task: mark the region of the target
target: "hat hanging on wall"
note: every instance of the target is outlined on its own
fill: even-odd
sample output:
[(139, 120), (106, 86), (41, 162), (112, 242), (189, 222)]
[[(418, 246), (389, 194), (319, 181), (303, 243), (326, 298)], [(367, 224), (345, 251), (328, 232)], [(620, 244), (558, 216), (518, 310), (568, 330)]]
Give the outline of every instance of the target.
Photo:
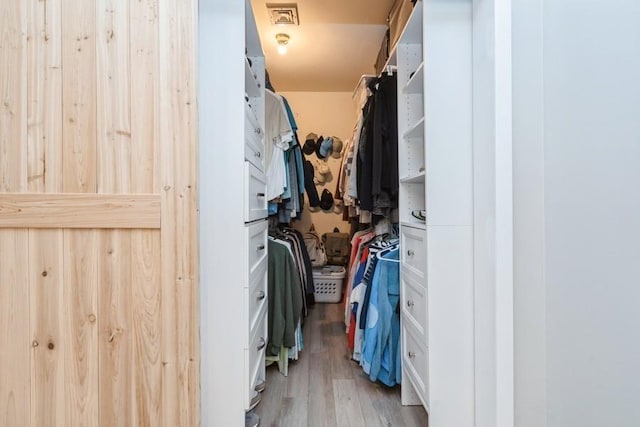
[(320, 154), (320, 149), (321, 145), (324, 141), (324, 137), (322, 135), (317, 138), (315, 145), (315, 152), (318, 158), (322, 158)]
[(330, 173), (330, 169), (326, 162), (317, 162), (316, 167), (316, 171), (320, 174), (325, 175), (329, 173)]
[(333, 141), (332, 137), (326, 137), (322, 142), (318, 144), (317, 150), (316, 152), (318, 157), (322, 159), (326, 159), (332, 153)]
[(332, 157), (337, 158), (341, 158), (341, 154), (343, 147), (343, 141), (339, 138), (334, 136), (333, 138), (332, 153)]
[(324, 210), (329, 210), (333, 207), (334, 203), (333, 197), (330, 191), (326, 189), (324, 189), (321, 196), (320, 201), (320, 207)]
[(302, 150), (304, 154), (309, 155), (316, 151), (316, 143), (317, 135), (314, 133), (309, 133), (305, 139), (305, 142), (302, 148)]

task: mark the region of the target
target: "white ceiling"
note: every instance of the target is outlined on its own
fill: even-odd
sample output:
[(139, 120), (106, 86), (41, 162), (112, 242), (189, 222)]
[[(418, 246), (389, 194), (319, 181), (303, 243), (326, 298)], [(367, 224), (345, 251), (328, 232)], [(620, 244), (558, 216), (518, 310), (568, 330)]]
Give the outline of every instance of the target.
[[(362, 74), (373, 74), (374, 65), (386, 28), (386, 18), (394, 0), (297, 0), (299, 26), (289, 25), (271, 25), (265, 4), (293, 3), (293, 1), (251, 0), (271, 80), (275, 89), (281, 91), (352, 91)], [(288, 52), (284, 55), (277, 54), (275, 35), (282, 32), (290, 34)]]

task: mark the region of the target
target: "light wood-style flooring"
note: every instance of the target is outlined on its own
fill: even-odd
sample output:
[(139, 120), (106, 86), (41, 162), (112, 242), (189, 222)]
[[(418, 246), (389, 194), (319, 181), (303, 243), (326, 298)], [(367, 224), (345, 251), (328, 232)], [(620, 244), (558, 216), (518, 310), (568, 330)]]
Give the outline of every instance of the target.
[(312, 307), (303, 327), (304, 347), (299, 360), (290, 362), (288, 377), (284, 377), (275, 366), (267, 367), (267, 386), (262, 396), (262, 401), (255, 410), (261, 419), (260, 426), (293, 427), (315, 426), (332, 427), (376, 426), (427, 427), (427, 414), (422, 406), (402, 406), (400, 400), (400, 387), (391, 388), (370, 381), (357, 363), (351, 360), (346, 344), (343, 304), (317, 304)]

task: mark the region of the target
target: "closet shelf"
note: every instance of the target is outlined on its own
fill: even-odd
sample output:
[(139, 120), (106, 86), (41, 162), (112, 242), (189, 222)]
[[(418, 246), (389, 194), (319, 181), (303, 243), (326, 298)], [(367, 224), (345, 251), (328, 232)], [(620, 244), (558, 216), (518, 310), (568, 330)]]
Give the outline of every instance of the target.
[(245, 90), (250, 97), (259, 97), (261, 93), (260, 88), (260, 84), (258, 80), (256, 75), (251, 67), (247, 58), (245, 56)]
[(416, 123), (409, 127), (409, 128), (403, 135), (403, 139), (421, 138), (425, 137), (424, 136), (424, 129), (425, 117), (421, 117)]
[(424, 62), (421, 62), (417, 69), (415, 71), (413, 75), (409, 80), (403, 89), (404, 94), (423, 94), (424, 68)]
[(414, 228), (422, 230), (426, 230), (426, 223), (420, 222), (416, 220), (404, 220), (400, 222), (401, 226)]
[(396, 46), (399, 44), (422, 44), (422, 15), (423, 1), (417, 1), (403, 31), (396, 44)]
[(425, 171), (423, 171), (416, 174), (408, 175), (400, 179), (400, 183), (407, 184), (424, 183), (426, 174)]

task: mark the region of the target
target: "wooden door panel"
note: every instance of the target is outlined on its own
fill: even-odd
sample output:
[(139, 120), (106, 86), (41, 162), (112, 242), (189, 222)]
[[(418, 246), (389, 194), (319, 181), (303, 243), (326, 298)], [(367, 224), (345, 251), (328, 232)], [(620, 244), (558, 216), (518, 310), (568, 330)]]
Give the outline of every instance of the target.
[(132, 341), (133, 371), (136, 394), (136, 410), (131, 425), (160, 426), (162, 417), (162, 355), (161, 351), (162, 339), (162, 287), (160, 261), (161, 234), (159, 230), (131, 230), (132, 281), (135, 285), (132, 290)]
[(30, 369), (31, 345), (29, 324), (29, 282), (28, 265), (24, 260), (28, 259), (28, 230), (4, 230), (0, 229), (0, 373), (0, 426), (23, 426), (30, 425), (31, 402), (30, 395)]
[(31, 394), (32, 398), (31, 409), (31, 425), (37, 426), (56, 425), (64, 425), (66, 420), (65, 407), (65, 383), (67, 376), (65, 369), (65, 354), (71, 351), (67, 348), (66, 331), (64, 321), (65, 305), (63, 253), (63, 230), (50, 229), (48, 230), (29, 230), (29, 251), (28, 262), (29, 276), (31, 347)]
[(195, 44), (197, 0), (99, 1), (69, 0), (28, 1), (8, 0), (0, 1), (0, 373), (0, 425), (147, 426), (193, 426), (199, 423), (197, 196), (197, 132)]
[(95, 193), (97, 189), (97, 151), (96, 136), (97, 106), (100, 101), (97, 97), (96, 68), (96, 3), (92, 1), (66, 1), (61, 3), (62, 15), (62, 65), (63, 75), (61, 100), (62, 110), (62, 171), (63, 191), (74, 193)]
[(100, 424), (117, 427), (131, 425), (130, 417), (135, 403), (133, 381), (133, 327), (133, 284), (131, 280), (131, 233), (124, 230), (100, 230), (99, 235), (99, 262), (98, 277), (99, 285), (98, 308), (100, 329), (99, 340)]
[(99, 232), (95, 230), (75, 230), (65, 229), (64, 234), (64, 310), (66, 379), (65, 383), (67, 426), (98, 426), (98, 419), (99, 374), (98, 341), (100, 327), (98, 313), (98, 294)]

